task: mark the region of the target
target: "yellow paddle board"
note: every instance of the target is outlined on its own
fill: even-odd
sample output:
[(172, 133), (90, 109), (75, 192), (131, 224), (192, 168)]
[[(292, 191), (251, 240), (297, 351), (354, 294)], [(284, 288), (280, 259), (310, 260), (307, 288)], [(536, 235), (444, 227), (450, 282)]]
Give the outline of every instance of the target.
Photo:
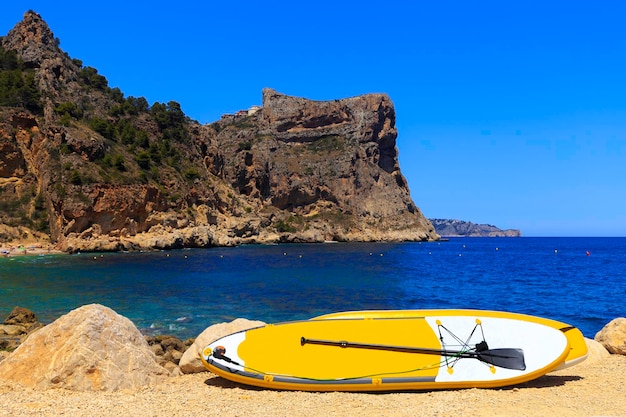
[(496, 387), (516, 384), (537, 378), (561, 365), (570, 351), (569, 341), (563, 332), (550, 326), (518, 317), (499, 316), (478, 311), (473, 314), (448, 315), (446, 311), (435, 311), (427, 315), (374, 312), (352, 317), (343, 317), (339, 313), (338, 317), (326, 316), (310, 320), (273, 324), (235, 333), (221, 338), (207, 345), (201, 354), (201, 359), (208, 370), (227, 379), (240, 383), (274, 389), (317, 391), (380, 391), (482, 387)]
[(559, 370), (573, 366), (585, 360), (588, 355), (588, 348), (583, 335), (581, 331), (577, 328), (568, 324), (554, 320), (541, 317), (509, 312), (461, 309), (439, 310), (431, 309), (429, 310), (375, 310), (353, 311), (341, 312), (328, 314), (313, 318), (312, 320), (346, 318), (370, 318), (383, 317), (388, 318), (395, 317), (399, 318), (404, 317), (427, 316), (433, 315), (444, 316), (470, 316), (480, 315), (494, 317), (498, 317), (513, 318), (521, 320), (534, 322), (546, 325), (562, 331), (568, 340), (570, 347), (568, 354), (564, 361), (558, 368)]

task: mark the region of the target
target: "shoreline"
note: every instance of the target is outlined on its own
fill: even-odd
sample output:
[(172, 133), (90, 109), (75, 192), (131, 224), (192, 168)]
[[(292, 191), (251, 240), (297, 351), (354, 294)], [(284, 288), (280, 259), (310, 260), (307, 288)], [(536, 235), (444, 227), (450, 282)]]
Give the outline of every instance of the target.
[[(75, 264), (83, 263), (88, 265), (88, 261), (94, 261), (109, 257), (106, 264), (114, 266), (123, 265), (116, 261), (123, 256), (131, 255), (140, 261), (142, 257), (152, 256), (156, 259), (162, 256), (168, 258), (169, 262), (163, 262), (164, 266), (176, 268), (188, 259), (208, 264), (210, 258), (216, 253), (223, 256), (218, 259), (220, 267), (219, 274), (227, 270), (227, 259), (236, 259), (241, 254), (251, 253), (260, 249), (275, 248), (275, 251), (267, 250), (270, 255), (280, 257), (281, 260), (300, 256), (299, 252), (311, 247), (338, 249), (355, 247), (354, 253), (359, 256), (362, 250), (365, 256), (375, 248), (382, 253), (387, 251), (387, 247), (373, 243), (352, 243), (326, 244), (282, 244), (270, 245), (248, 244), (236, 248), (224, 247), (202, 248), (176, 249), (128, 252), (82, 252), (74, 254), (53, 249), (52, 244), (42, 244), (20, 242), (25, 247), (27, 251), (19, 250), (18, 240), (14, 239), (11, 243), (0, 243), (0, 250), (12, 247), (13, 251), (6, 256), (0, 256), (0, 263), (15, 268), (11, 276), (16, 279), (6, 280), (13, 288), (18, 288), (22, 291), (27, 290), (20, 285), (21, 268), (37, 268), (39, 262), (53, 262), (60, 268), (65, 268), (73, 273)], [(222, 311), (216, 311), (199, 303), (192, 309), (159, 309), (160, 314), (147, 314), (143, 309), (136, 309), (137, 326), (145, 335), (166, 334), (172, 334), (183, 339), (196, 336), (203, 330), (203, 326), (215, 323), (201, 316), (206, 313), (210, 317), (221, 317)], [(610, 316), (605, 316), (600, 312), (590, 313), (591, 309), (583, 311), (575, 318), (570, 314), (546, 305), (541, 306), (545, 310), (533, 309), (526, 309), (521, 305), (507, 310), (514, 312), (549, 317), (555, 317), (564, 322), (569, 323), (581, 329), (586, 337), (593, 338), (598, 331), (611, 320), (616, 317)], [(48, 298), (42, 296), (39, 292), (43, 287), (39, 286), (32, 289), (32, 294), (36, 294), (35, 302), (26, 302), (16, 297), (11, 298), (14, 293), (7, 293), (7, 314), (9, 307), (21, 305), (31, 308), (49, 323), (58, 318), (62, 314), (81, 305), (80, 300), (75, 303), (69, 301), (80, 299), (74, 293), (73, 297), (67, 297), (65, 303), (51, 306)], [(261, 310), (259, 319), (267, 321), (277, 322), (308, 318), (310, 316), (288, 316), (281, 312), (268, 314), (268, 310)], [(583, 265), (592, 265), (588, 261), (597, 260), (601, 253), (592, 250), (593, 254), (589, 257), (584, 255), (584, 245), (571, 245), (575, 250), (576, 258), (587, 262)], [(346, 310), (359, 310), (350, 306), (346, 308), (340, 306), (327, 309), (323, 306), (315, 305), (317, 315)], [(422, 250), (429, 252), (441, 247), (456, 256), (456, 250), (453, 245), (438, 244), (434, 243)], [(120, 302), (117, 298), (110, 295), (103, 297), (97, 297), (92, 300), (107, 305), (114, 305)], [(501, 243), (492, 246), (490, 238), (465, 238), (482, 240), (479, 244), (479, 249), (486, 246), (491, 252), (494, 246), (498, 246), (502, 249)], [(463, 303), (453, 300), (433, 307), (440, 308), (456, 308)], [(422, 251), (421, 244), (401, 244), (410, 250)], [(547, 243), (546, 248), (551, 257), (555, 250), (552, 243)], [(498, 310), (505, 310), (505, 307), (488, 305), (485, 309)], [(235, 317), (240, 313), (236, 311), (224, 316), (224, 320), (229, 317)], [(520, 248), (519, 252), (525, 251), (525, 245), (519, 243), (513, 249)], [(303, 264), (308, 256), (306, 252), (304, 258), (298, 258), (298, 262)], [(102, 269), (100, 265), (93, 270), (97, 273)], [(85, 279), (90, 282), (89, 274), (85, 274)], [(65, 285), (63, 280), (59, 280), (58, 285)], [(616, 303), (613, 294), (610, 303)], [(521, 238), (508, 240), (521, 242)], [(244, 270), (243, 274), (251, 274), (249, 270)], [(157, 300), (164, 307), (170, 306)], [(319, 249), (319, 253), (325, 253), (325, 249)], [(380, 259), (389, 262), (390, 257)], [(317, 256), (318, 249), (311, 251)], [(566, 250), (560, 250), (559, 254), (564, 254)], [(41, 282), (47, 284), (49, 280), (45, 279)], [(248, 313), (246, 317), (252, 318), (252, 314)], [(122, 271), (114, 275), (121, 276)], [(127, 285), (122, 282), (115, 285)], [(469, 244), (466, 239), (462, 244)], [(574, 252), (568, 247), (570, 254)], [(148, 266), (153, 262), (145, 262)], [(153, 323), (157, 329), (153, 331)], [(240, 268), (247, 268), (244, 264)], [(444, 250), (443, 255), (448, 255)], [(193, 314), (199, 311), (201, 314)], [(498, 253), (506, 252), (502, 250)], [(546, 238), (537, 238), (543, 240)], [(420, 303), (417, 308), (421, 307)]]
[[(63, 255), (69, 255), (75, 252), (57, 249), (57, 245), (39, 240), (27, 239), (29, 240), (17, 240), (9, 242), (0, 242), (0, 258), (6, 258), (26, 256)], [(486, 236), (445, 235), (440, 237), (442, 238), (428, 243), (446, 242), (458, 239), (478, 239), (485, 238), (489, 239), (502, 237)], [(201, 247), (196, 246), (169, 248), (162, 248), (151, 246), (143, 246), (131, 251), (142, 252), (154, 252), (174, 250), (196, 249)], [(221, 248), (237, 246), (278, 245), (289, 245), (295, 242), (280, 242), (282, 243), (270, 242), (263, 243), (255, 242), (246, 242), (235, 245), (226, 245), (208, 246), (204, 248), (213, 248), (217, 247)], [(127, 251), (122, 249), (110, 250), (101, 248), (98, 250), (79, 250), (74, 253), (122, 253)], [(324, 241), (322, 242), (296, 242), (306, 244), (325, 244), (348, 243), (390, 243), (385, 241), (365, 242), (352, 242)], [(574, 239), (579, 239), (613, 238), (622, 239), (625, 237), (574, 237)], [(573, 237), (554, 237), (561, 238), (571, 239)], [(536, 236), (523, 236), (532, 239)], [(402, 243), (409, 243), (408, 240)]]

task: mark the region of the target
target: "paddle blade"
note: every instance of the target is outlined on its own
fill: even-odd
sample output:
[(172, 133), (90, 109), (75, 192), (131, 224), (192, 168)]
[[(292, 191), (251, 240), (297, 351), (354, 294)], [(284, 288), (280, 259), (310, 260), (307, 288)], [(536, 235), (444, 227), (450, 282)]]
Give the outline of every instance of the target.
[(498, 349), (490, 349), (479, 352), (476, 353), (477, 358), (481, 361), (498, 367), (522, 371), (526, 369), (523, 351), (522, 349), (510, 348), (502, 348)]

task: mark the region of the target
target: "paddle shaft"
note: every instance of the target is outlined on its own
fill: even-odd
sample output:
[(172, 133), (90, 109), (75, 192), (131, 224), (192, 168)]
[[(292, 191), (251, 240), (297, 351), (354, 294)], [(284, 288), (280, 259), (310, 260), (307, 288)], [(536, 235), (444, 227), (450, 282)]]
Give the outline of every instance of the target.
[(374, 344), (360, 343), (344, 341), (335, 341), (315, 339), (308, 339), (301, 336), (301, 346), (308, 344), (312, 344), (330, 346), (345, 348), (353, 348), (377, 350), (434, 355), (458, 358), (473, 358), (494, 365), (511, 369), (524, 370), (525, 368), (523, 353), (520, 349), (488, 349), (476, 352), (468, 351), (454, 351), (415, 347)]
[(353, 348), (390, 351), (408, 353), (412, 353), (444, 356), (463, 357), (469, 357), (473, 358), (477, 355), (470, 352), (456, 351), (451, 351), (435, 349), (415, 347), (400, 346), (376, 344), (371, 344), (342, 341), (336, 341), (313, 339), (308, 339), (302, 336), (301, 341), (301, 345), (308, 344), (312, 344), (338, 347), (345, 348)]

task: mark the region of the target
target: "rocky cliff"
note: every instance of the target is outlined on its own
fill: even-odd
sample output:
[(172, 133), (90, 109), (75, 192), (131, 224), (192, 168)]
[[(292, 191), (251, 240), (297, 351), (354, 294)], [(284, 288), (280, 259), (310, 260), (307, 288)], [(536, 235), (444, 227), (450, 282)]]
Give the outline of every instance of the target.
[(495, 226), (487, 224), (476, 224), (471, 222), (459, 220), (439, 219), (429, 219), (435, 228), (437, 233), (442, 236), (449, 237), (519, 237), (522, 235), (520, 230), (516, 229), (510, 229), (502, 230)]
[(63, 52), (48, 26), (39, 15), (31, 11), (1, 40), (0, 85), (0, 242), (15, 239), (48, 239), (61, 250), (125, 250), (141, 248), (171, 248), (270, 242), (370, 241), (417, 241), (438, 239), (435, 229), (412, 201), (406, 181), (398, 166), (394, 107), (387, 95), (375, 94), (325, 102), (287, 96), (265, 88), (262, 107), (223, 116), (221, 120), (204, 126), (186, 117), (177, 102), (148, 104), (144, 98), (126, 97), (118, 88), (110, 88), (105, 77)]

